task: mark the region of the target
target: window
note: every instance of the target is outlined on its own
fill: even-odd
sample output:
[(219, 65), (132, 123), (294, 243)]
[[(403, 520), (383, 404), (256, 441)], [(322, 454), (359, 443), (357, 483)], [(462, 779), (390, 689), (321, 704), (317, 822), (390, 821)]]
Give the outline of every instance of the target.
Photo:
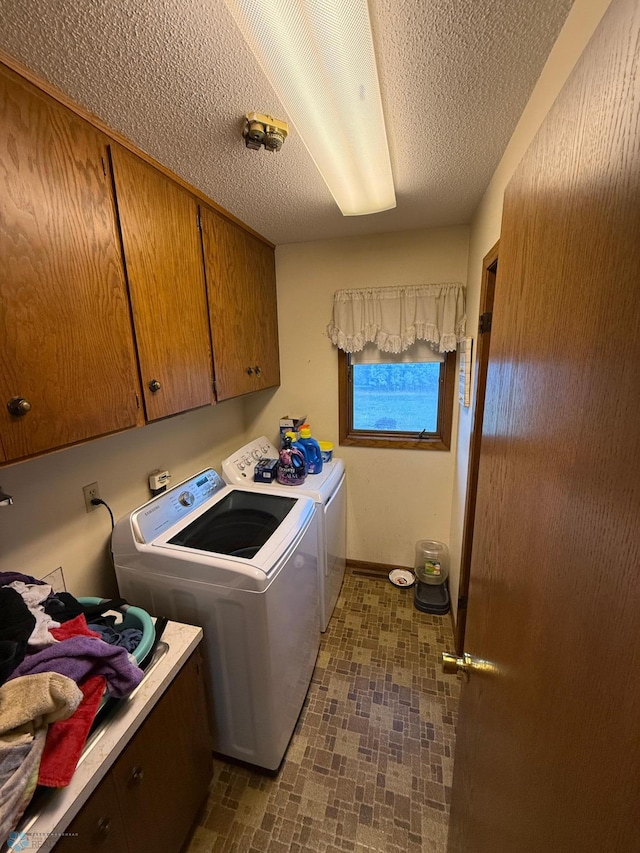
[(400, 355), (381, 352), (372, 344), (367, 344), (362, 352), (348, 354), (339, 349), (340, 393), (340, 444), (405, 449), (450, 449), (455, 383), (456, 352), (440, 354), (434, 352), (423, 342), (417, 342)]

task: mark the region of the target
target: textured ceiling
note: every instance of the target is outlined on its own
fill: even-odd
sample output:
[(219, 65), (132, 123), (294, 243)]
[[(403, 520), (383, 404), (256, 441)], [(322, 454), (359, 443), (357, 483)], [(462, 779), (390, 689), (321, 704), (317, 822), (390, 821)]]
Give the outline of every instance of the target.
[(74, 99), (275, 244), (468, 222), (497, 164), (573, 1), (569, 0), (369, 0), (397, 198), (397, 209), (363, 217), (343, 217), (294, 129), (279, 154), (245, 149), (241, 136), (242, 116), (251, 109), (287, 120), (287, 116), (238, 31), (222, 0), (0, 0), (0, 47)]

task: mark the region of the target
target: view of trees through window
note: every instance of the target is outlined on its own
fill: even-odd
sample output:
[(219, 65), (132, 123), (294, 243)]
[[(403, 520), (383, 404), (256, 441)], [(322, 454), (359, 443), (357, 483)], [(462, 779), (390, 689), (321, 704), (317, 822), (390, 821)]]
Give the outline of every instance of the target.
[(416, 363), (395, 363), (353, 364), (353, 429), (358, 430), (371, 430), (393, 432), (436, 432), (437, 426), (440, 368), (440, 362), (420, 362)]

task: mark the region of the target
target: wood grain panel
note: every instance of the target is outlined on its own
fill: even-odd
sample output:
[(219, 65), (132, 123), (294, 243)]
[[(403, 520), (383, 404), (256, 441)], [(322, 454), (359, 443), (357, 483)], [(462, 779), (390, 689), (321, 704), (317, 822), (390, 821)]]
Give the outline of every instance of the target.
[(247, 281), (251, 283), (254, 307), (252, 340), (253, 346), (253, 364), (259, 367), (260, 372), (255, 378), (255, 389), (262, 389), (276, 386), (280, 384), (278, 323), (275, 260), (274, 250), (245, 232), (244, 237), (247, 270), (246, 271)]
[(274, 256), (272, 250), (207, 208), (201, 207), (202, 234), (206, 270), (210, 320), (214, 354), (217, 399), (222, 400), (279, 384), (279, 360)]
[(118, 801), (118, 797), (112, 775), (108, 774), (99, 785), (86, 804), (68, 827), (64, 830), (64, 834), (55, 845), (55, 853), (87, 853), (91, 851), (110, 853), (114, 851), (121, 853), (135, 853), (127, 846), (125, 829), (123, 824)]
[(473, 673), (463, 689), (456, 751), (449, 845), (449, 853), (592, 853), (637, 851), (640, 834), (640, 734), (640, 684), (637, 673), (640, 626), (640, 432), (638, 428), (639, 371), (640, 169), (640, 8), (634, 0), (614, 0), (508, 187), (505, 198), (481, 454), (465, 651), (496, 665), (495, 674)]
[(75, 102), (67, 95), (0, 48), (0, 63), (27, 81), (98, 130), (101, 134), (132, 153), (176, 183), (200, 201), (210, 206), (228, 220), (235, 223), (246, 232), (252, 234), (259, 240), (269, 247), (274, 248), (273, 244), (198, 189), (134, 144), (122, 134), (112, 128), (84, 107)]
[[(213, 375), (203, 262), (195, 199), (176, 184), (132, 154), (115, 145), (111, 149), (117, 204), (131, 301), (147, 419), (151, 421), (213, 402)], [(161, 387), (155, 393), (149, 386), (155, 380)]]
[[(8, 70), (0, 74), (0, 255), (3, 267), (0, 282), (0, 432), (7, 459), (18, 459), (141, 423), (137, 400), (138, 382), (128, 304), (109, 182), (103, 167), (105, 140), (94, 129), (62, 108)], [(10, 416), (5, 404), (12, 396), (23, 396), (31, 402), (32, 410), (24, 417)]]
[(179, 853), (199, 808), (205, 800), (212, 773), (212, 759), (199, 651), (195, 652), (113, 768), (112, 772), (118, 793), (130, 851), (153, 851), (157, 853)]

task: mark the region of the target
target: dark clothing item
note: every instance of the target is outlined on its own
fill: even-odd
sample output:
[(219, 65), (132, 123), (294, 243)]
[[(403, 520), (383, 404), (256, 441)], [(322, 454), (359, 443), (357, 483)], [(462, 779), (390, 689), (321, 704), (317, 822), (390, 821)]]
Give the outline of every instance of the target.
[[(129, 652), (133, 652), (139, 644), (142, 637), (142, 630), (135, 628), (119, 628), (112, 624), (105, 624), (110, 617), (105, 617), (98, 622), (92, 621), (90, 624), (92, 630), (100, 634), (100, 639), (112, 645), (124, 647)], [(112, 618), (115, 623), (115, 617)]]
[(19, 593), (15, 590), (9, 587), (0, 586), (0, 686), (4, 683), (23, 660), (27, 651), (27, 642), (36, 624), (36, 620)]
[(84, 614), (89, 623), (94, 616), (98, 618), (106, 611), (118, 608), (127, 602), (123, 599), (104, 600), (97, 604), (87, 605), (81, 604), (72, 594), (65, 592), (51, 594), (44, 603), (44, 611), (57, 621), (62, 623), (76, 617), (80, 614)]
[(52, 617), (56, 621), (62, 623), (74, 618), (83, 612), (82, 607), (75, 597), (69, 593), (65, 592), (57, 592), (50, 595), (43, 603), (45, 613)]
[(0, 572), (0, 587), (5, 586), (16, 581), (21, 581), (27, 584), (46, 584), (46, 581), (41, 580), (25, 574), (14, 572)]

